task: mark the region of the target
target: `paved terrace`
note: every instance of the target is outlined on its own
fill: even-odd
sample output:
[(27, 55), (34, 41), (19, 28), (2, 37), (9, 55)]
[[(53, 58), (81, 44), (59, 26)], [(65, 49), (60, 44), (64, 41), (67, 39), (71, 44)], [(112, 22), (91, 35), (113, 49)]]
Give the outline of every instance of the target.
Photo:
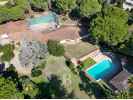
[(32, 32), (32, 31), (28, 29), (28, 27), (26, 23), (26, 21), (18, 21), (14, 22), (10, 22), (2, 25), (0, 25), (0, 34), (2, 34), (7, 33), (11, 39), (16, 40), (14, 41), (19, 41), (24, 38), (29, 38), (27, 39), (34, 40), (32, 39), (38, 40), (42, 42), (46, 42), (49, 39), (57, 40), (61, 41), (59, 40), (69, 39), (76, 40), (74, 39), (80, 38), (80, 33), (81, 35), (80, 31), (81, 31), (79, 27), (75, 26), (65, 26), (58, 29), (54, 31), (46, 33), (36, 32)]

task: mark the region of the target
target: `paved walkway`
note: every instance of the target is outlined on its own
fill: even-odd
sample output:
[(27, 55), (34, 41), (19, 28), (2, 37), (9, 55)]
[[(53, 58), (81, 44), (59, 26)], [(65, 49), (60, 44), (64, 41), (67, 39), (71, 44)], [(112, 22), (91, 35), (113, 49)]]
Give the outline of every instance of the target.
[(98, 49), (94, 51), (85, 56), (79, 59), (82, 61), (83, 61), (89, 57), (96, 61), (97, 62), (99, 62), (104, 59), (109, 59), (109, 57), (108, 57), (101, 52), (100, 49)]
[(3, 33), (7, 33), (11, 39), (16, 40), (14, 41), (19, 41), (23, 39), (24, 38), (26, 38), (32, 40), (38, 40), (42, 42), (46, 42), (49, 39), (58, 40), (60, 41), (65, 39), (69, 39), (74, 40), (78, 38), (80, 38), (80, 31), (81, 31), (79, 27), (75, 26), (65, 26), (58, 29), (54, 31), (46, 33), (36, 32), (34, 32), (28, 29), (26, 22), (27, 21), (19, 21), (15, 22), (10, 22), (6, 24), (0, 25), (0, 31), (1, 35)]

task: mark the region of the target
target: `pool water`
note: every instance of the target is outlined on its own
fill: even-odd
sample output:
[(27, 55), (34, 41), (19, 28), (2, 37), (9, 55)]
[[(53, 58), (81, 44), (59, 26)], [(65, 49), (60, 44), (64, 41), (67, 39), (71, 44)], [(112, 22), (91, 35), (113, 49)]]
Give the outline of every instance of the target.
[(114, 65), (111, 60), (107, 59), (106, 59), (102, 61), (101, 62), (94, 65), (86, 70), (86, 74), (92, 78), (96, 80), (103, 79), (107, 76), (110, 75), (115, 72), (116, 69)]
[(45, 23), (55, 22), (56, 20), (56, 14), (55, 14), (51, 12), (47, 15), (38, 17), (30, 19), (29, 21), (29, 25), (33, 25)]

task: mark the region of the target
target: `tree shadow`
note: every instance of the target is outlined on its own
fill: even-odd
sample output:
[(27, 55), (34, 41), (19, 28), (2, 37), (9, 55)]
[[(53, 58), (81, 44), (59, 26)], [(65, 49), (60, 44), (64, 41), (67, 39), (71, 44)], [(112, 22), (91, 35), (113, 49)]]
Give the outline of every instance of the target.
[(133, 74), (133, 67), (132, 69), (133, 63), (133, 57), (128, 57), (127, 59), (127, 63), (124, 68), (130, 73)]
[(0, 66), (0, 74), (2, 74), (5, 68), (5, 64), (3, 63), (1, 63)]
[(89, 80), (84, 74), (85, 73), (81, 72), (80, 73), (79, 75), (81, 79), (81, 83), (79, 85), (80, 89), (86, 92), (87, 95), (88, 93), (88, 96), (92, 96), (93, 95), (98, 99), (102, 99), (111, 98), (112, 94), (113, 95), (112, 91), (107, 88), (107, 87), (103, 85), (99, 85), (101, 84), (94, 81)]
[(46, 82), (45, 82), (37, 84), (39, 88), (39, 92), (37, 96), (36, 97), (36, 98), (43, 99), (45, 98), (50, 99), (54, 98), (55, 99), (59, 99), (70, 98), (74, 98), (74, 95), (72, 91), (72, 93), (68, 93), (67, 91), (62, 84), (62, 81), (55, 75), (51, 75), (51, 77), (47, 79), (50, 81)]
[(9, 79), (13, 80), (14, 83), (17, 83), (19, 79), (18, 74), (14, 66), (13, 65), (12, 63), (6, 70), (2, 72), (2, 76)]
[(68, 15), (70, 16), (68, 17), (72, 19), (70, 20), (77, 20), (77, 21), (81, 18), (79, 10), (79, 8), (77, 7), (73, 9), (72, 10)]

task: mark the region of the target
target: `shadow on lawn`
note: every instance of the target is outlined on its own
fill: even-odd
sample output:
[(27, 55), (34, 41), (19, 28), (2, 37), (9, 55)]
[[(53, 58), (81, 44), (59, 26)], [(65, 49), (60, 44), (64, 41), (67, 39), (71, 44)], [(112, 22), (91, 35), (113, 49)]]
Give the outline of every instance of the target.
[(126, 70), (132, 74), (133, 74), (133, 57), (128, 57), (127, 59), (128, 61), (126, 67), (125, 65), (125, 69), (128, 69)]
[(36, 98), (45, 99), (43, 98), (52, 99), (52, 98), (56, 99), (59, 98), (57, 99), (61, 98), (59, 99), (63, 98), (61, 99), (68, 98), (74, 98), (74, 96), (73, 92), (71, 93), (67, 93), (67, 92), (63, 85), (62, 86), (62, 81), (56, 76), (55, 75), (51, 75), (51, 77), (47, 80), (49, 80), (46, 84), (45, 82), (37, 84), (39, 88), (39, 92), (37, 96), (36, 97)]

